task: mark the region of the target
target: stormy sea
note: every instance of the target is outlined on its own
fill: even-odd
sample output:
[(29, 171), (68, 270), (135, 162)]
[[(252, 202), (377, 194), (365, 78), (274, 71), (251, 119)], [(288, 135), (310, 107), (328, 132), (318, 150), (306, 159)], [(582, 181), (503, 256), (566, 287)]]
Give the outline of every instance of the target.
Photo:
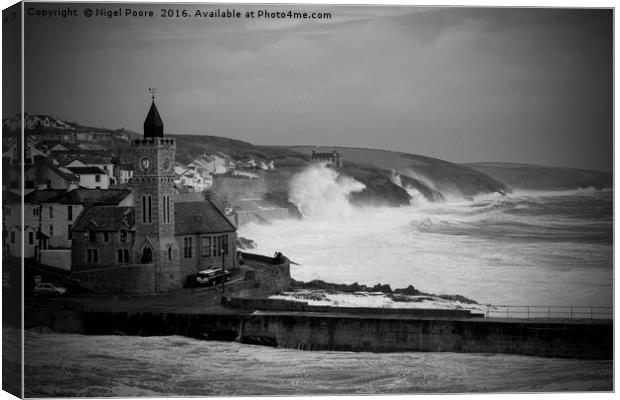
[(318, 168), (301, 173), (292, 184), (290, 196), (304, 215), (302, 220), (278, 220), (268, 225), (252, 223), (239, 228), (239, 235), (257, 241), (256, 253), (272, 254), (279, 250), (297, 264), (290, 267), (293, 279), (304, 281), (318, 279), (336, 283), (389, 284), (393, 289), (411, 285), (426, 293), (463, 295), (482, 304), (546, 306), (587, 306), (610, 307), (613, 301), (613, 191), (589, 188), (566, 191), (527, 191), (515, 189), (509, 194), (491, 193), (468, 199), (456, 193), (443, 193), (446, 201), (430, 202), (411, 188), (411, 206), (397, 208), (381, 207), (354, 207), (347, 199), (349, 194), (364, 187), (352, 179), (342, 179), (327, 168)]
[[(239, 227), (239, 235), (254, 240), (258, 246), (252, 252), (270, 255), (279, 250), (296, 264), (291, 265), (291, 277), (300, 281), (322, 280), (337, 283), (388, 284), (393, 288), (412, 286), (426, 293), (462, 295), (481, 304), (548, 306), (613, 306), (613, 190), (582, 189), (567, 191), (513, 191), (507, 194), (487, 194), (469, 198), (444, 192), (445, 201), (431, 203), (413, 189), (411, 205), (399, 208), (351, 206), (348, 195), (364, 187), (357, 181), (341, 178), (325, 167), (303, 173), (292, 182), (290, 199), (304, 215), (302, 219), (275, 220), (268, 224), (252, 223)], [(572, 360), (496, 354), (311, 352), (169, 337), (87, 336), (28, 331), (25, 338), (26, 397), (64, 396), (249, 395), (272, 395), (398, 393), (423, 393), (612, 390), (613, 361)], [(381, 296), (349, 295), (326, 300), (336, 305), (389, 306)]]

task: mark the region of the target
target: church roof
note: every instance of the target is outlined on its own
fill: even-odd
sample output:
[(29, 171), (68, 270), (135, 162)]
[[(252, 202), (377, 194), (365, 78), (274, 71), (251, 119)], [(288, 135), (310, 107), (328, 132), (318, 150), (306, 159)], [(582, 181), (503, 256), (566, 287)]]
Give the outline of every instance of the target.
[(207, 200), (205, 201), (175, 203), (175, 235), (203, 234), (208, 234), (229, 232), (233, 232), (237, 229), (211, 201)]
[(163, 122), (160, 116), (154, 101), (153, 100), (149, 111), (143, 125), (145, 138), (152, 137), (163, 137)]
[(134, 207), (102, 206), (93, 206), (84, 210), (76, 221), (73, 228), (74, 231), (84, 231), (91, 229), (98, 231), (118, 231), (122, 229), (128, 230), (133, 228), (134, 224)]

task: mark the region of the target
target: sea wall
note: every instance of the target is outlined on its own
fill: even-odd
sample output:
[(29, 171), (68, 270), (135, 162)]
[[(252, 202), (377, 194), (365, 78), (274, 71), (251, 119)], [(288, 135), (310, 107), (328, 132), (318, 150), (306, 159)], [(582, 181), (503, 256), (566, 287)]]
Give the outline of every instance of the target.
[(26, 313), (26, 327), (39, 326), (48, 326), (58, 331), (91, 334), (112, 334), (150, 336), (167, 335), (182, 335), (199, 339), (232, 341), (306, 350), (389, 352), (423, 351), (428, 352), (454, 352), (501, 353), (548, 357), (602, 359), (613, 359), (613, 326), (611, 321), (575, 321), (571, 322), (551, 321), (541, 322), (479, 318), (445, 318), (357, 315), (340, 313), (268, 312), (231, 311), (208, 314), (190, 314), (135, 312), (93, 312), (73, 310), (64, 310), (60, 312), (33, 314), (31, 310)]
[(416, 351), (443, 352), (482, 352), (516, 354), (548, 357), (605, 359), (613, 356), (613, 332), (611, 324), (597, 323), (576, 323), (507, 321), (479, 318), (469, 319), (413, 318), (382, 318), (369, 316), (339, 315), (318, 315), (268, 312), (250, 319), (245, 319), (240, 340), (249, 343), (256, 343), (256, 339), (276, 343), (278, 347), (295, 348), (305, 350), (329, 350), (387, 352)]

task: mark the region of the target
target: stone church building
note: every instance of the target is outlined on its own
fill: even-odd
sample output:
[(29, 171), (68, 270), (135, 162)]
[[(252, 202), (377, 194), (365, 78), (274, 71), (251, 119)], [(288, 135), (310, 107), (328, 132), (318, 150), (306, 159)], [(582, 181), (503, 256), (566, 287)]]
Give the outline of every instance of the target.
[(237, 265), (236, 248), (236, 228), (211, 200), (185, 202), (174, 187), (176, 144), (174, 138), (164, 136), (163, 123), (153, 99), (150, 109), (144, 123), (143, 138), (132, 141), (133, 180), (132, 185), (134, 206), (95, 206), (85, 209), (73, 226), (72, 257), (73, 276), (95, 290), (130, 293), (147, 293), (162, 292), (181, 287), (188, 275), (207, 268), (220, 268), (223, 263), (228, 270)]

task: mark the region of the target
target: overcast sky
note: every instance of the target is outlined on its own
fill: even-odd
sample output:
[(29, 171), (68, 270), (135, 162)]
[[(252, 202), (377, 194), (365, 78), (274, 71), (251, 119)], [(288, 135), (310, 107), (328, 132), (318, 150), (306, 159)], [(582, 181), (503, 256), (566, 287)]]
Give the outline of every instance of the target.
[[(26, 112), (51, 114), (88, 125), (140, 131), (149, 105), (148, 88), (154, 86), (160, 91), (156, 100), (167, 133), (218, 135), (266, 145), (317, 145), (379, 148), (421, 154), (457, 162), (501, 161), (584, 168), (611, 171), (613, 154), (613, 23), (611, 10), (574, 10), (451, 8), (295, 6), (233, 6), (242, 12), (260, 9), (326, 11), (333, 15), (329, 20), (301, 21), (253, 19), (160, 19), (162, 5), (133, 7), (155, 11), (155, 19), (83, 17), (83, 7), (72, 4), (80, 16), (65, 19), (26, 17)], [(226, 5), (173, 5), (174, 9), (200, 10), (226, 9)], [(59, 4), (38, 5), (39, 9), (58, 9)], [(115, 9), (120, 5), (106, 4), (104, 8)]]

